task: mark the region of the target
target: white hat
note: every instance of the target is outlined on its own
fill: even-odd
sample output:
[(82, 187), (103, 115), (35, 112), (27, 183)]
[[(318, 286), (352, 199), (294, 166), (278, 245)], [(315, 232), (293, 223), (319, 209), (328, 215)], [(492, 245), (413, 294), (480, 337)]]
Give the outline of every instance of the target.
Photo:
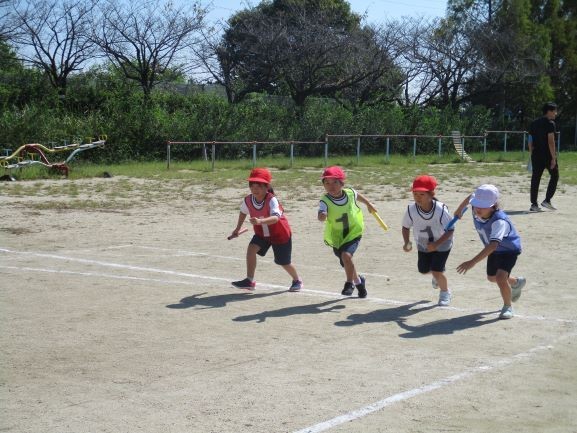
[(472, 206), (480, 208), (489, 208), (496, 204), (499, 198), (499, 193), (498, 189), (493, 185), (489, 184), (485, 184), (478, 187), (472, 195), (469, 202)]

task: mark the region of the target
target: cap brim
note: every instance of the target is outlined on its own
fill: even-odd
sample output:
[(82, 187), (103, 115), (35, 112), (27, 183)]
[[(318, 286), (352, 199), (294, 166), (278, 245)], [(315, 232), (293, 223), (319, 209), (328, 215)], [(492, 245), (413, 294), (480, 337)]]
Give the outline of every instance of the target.
[(484, 200), (477, 199), (473, 197), (469, 202), (472, 206), (479, 208), (490, 208), (495, 205), (496, 202), (492, 202)]
[(415, 192), (430, 192), (435, 191), (422, 187), (415, 187), (417, 188), (412, 188), (412, 191)]
[(255, 182), (268, 184), (271, 182), (267, 180), (262, 178), (248, 178), (247, 180), (250, 182)]

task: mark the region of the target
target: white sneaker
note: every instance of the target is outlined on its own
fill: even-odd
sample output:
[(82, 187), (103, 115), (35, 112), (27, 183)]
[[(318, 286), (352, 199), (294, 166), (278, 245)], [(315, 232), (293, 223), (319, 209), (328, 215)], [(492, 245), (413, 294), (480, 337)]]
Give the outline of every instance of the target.
[(439, 296), (438, 305), (441, 306), (446, 306), (450, 305), (451, 300), (452, 296), (450, 291), (440, 291)]
[(541, 206), (550, 210), (557, 210), (557, 208), (552, 205), (550, 201), (543, 201), (541, 204)]
[(434, 289), (438, 289), (439, 287), (437, 280), (433, 277), (432, 280), (431, 285), (432, 283), (432, 288)]
[(515, 284), (511, 285), (512, 295), (512, 302), (516, 302), (520, 297), (521, 296), (521, 292), (526, 283), (526, 279), (527, 278), (519, 276), (521, 277), (517, 277), (517, 281)]
[(499, 319), (511, 319), (513, 316), (513, 310), (511, 306), (504, 305), (502, 308), (501, 313), (500, 311)]

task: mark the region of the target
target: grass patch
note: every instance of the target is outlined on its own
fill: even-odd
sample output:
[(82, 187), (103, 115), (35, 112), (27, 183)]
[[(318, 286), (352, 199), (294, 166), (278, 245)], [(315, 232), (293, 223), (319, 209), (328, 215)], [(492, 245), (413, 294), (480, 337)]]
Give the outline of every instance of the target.
[[(95, 193), (102, 194), (117, 208), (124, 208), (130, 205), (122, 203), (136, 197), (148, 201), (165, 200), (169, 197), (186, 199), (208, 197), (225, 188), (234, 188), (244, 184), (253, 162), (249, 160), (217, 160), (213, 171), (210, 161), (174, 161), (168, 170), (165, 161), (135, 162), (102, 165), (86, 163), (72, 164), (68, 179), (43, 167), (34, 166), (11, 173), (17, 180), (30, 182), (5, 182), (1, 184), (3, 194), (15, 197), (36, 196), (60, 196), (72, 199), (73, 207), (88, 209), (95, 208), (104, 209), (110, 208), (106, 203), (90, 201), (90, 195)], [(468, 190), (476, 186), (475, 179), (507, 177), (513, 174), (525, 174), (529, 178), (526, 168), (528, 152), (507, 152), (469, 153), (476, 163), (464, 163), (455, 154), (406, 156), (393, 154), (386, 160), (383, 155), (362, 156), (359, 161), (349, 156), (335, 156), (329, 158), (328, 165), (341, 165), (346, 169), (349, 183), (359, 189), (377, 193), (381, 190), (374, 185), (399, 188), (401, 193), (407, 190), (415, 175), (426, 173), (436, 176), (441, 184), (449, 181)], [(274, 176), (273, 184), (292, 196), (308, 197), (317, 195), (324, 162), (324, 158), (295, 158), (291, 166), (289, 157), (276, 157), (258, 159), (257, 165), (271, 168)], [(561, 152), (560, 157), (560, 190), (566, 185), (577, 185), (577, 152)], [(110, 173), (113, 177), (96, 183), (90, 179), (101, 178), (105, 172)], [(39, 182), (38, 179), (49, 179), (55, 182)]]

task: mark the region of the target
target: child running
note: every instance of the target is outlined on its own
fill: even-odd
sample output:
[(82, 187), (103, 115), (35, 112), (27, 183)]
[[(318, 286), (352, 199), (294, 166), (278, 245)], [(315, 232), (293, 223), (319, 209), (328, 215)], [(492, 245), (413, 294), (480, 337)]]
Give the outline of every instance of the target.
[(497, 284), (500, 290), (504, 305), (500, 313), (499, 319), (509, 319), (513, 317), (512, 303), (518, 300), (521, 295), (521, 291), (526, 283), (525, 277), (511, 277), (510, 274), (522, 249), (519, 235), (506, 213), (499, 208), (499, 191), (494, 185), (485, 184), (480, 186), (462, 202), (455, 212), (455, 216), (460, 216), (469, 202), (472, 207), (474, 225), (485, 247), (473, 258), (460, 264), (456, 269), (460, 274), (464, 274), (482, 260), (487, 258), (486, 272), (488, 280)]
[(247, 277), (243, 280), (231, 282), (233, 286), (240, 289), (254, 290), (256, 285), (254, 278), (257, 262), (256, 255), (265, 256), (271, 245), (274, 253), (274, 262), (284, 268), (293, 279), (289, 291), (294, 292), (300, 291), (302, 287), (302, 282), (295, 268), (291, 263), (292, 243), (292, 236), (290, 227), (282, 208), (271, 187), (272, 176), (269, 170), (265, 168), (253, 168), (248, 179), (251, 194), (247, 195), (242, 202), (236, 228), (232, 231), (232, 236), (237, 236), (247, 216), (254, 229), (255, 233), (248, 246), (246, 255)]
[(418, 253), (418, 270), (422, 275), (432, 273), (432, 280), (433, 288), (440, 288), (438, 306), (446, 306), (450, 305), (452, 295), (448, 287), (448, 283), (444, 273), (445, 265), (451, 250), (453, 242), (453, 228), (445, 232), (444, 228), (451, 219), (447, 206), (435, 198), (435, 190), (438, 181), (432, 176), (422, 175), (416, 177), (413, 182), (412, 188), (414, 203), (408, 205), (402, 223), (402, 236), (404, 241), (403, 250), (408, 253), (413, 248), (410, 239), (410, 229), (413, 228), (413, 234)]
[(376, 212), (375, 208), (367, 198), (352, 188), (345, 188), (344, 183), (346, 175), (343, 169), (337, 166), (326, 167), (322, 175), (322, 180), (326, 193), (320, 200), (318, 212), (318, 220), (325, 223), (324, 240), (327, 245), (333, 248), (333, 252), (339, 259), (341, 266), (345, 269), (346, 279), (341, 295), (350, 296), (354, 293), (355, 286), (358, 291), (358, 298), (365, 298), (367, 294), (364, 276), (358, 274), (353, 261), (353, 256), (359, 245), (364, 229), (364, 223), (362, 211), (356, 202), (358, 201), (366, 205), (369, 212)]

